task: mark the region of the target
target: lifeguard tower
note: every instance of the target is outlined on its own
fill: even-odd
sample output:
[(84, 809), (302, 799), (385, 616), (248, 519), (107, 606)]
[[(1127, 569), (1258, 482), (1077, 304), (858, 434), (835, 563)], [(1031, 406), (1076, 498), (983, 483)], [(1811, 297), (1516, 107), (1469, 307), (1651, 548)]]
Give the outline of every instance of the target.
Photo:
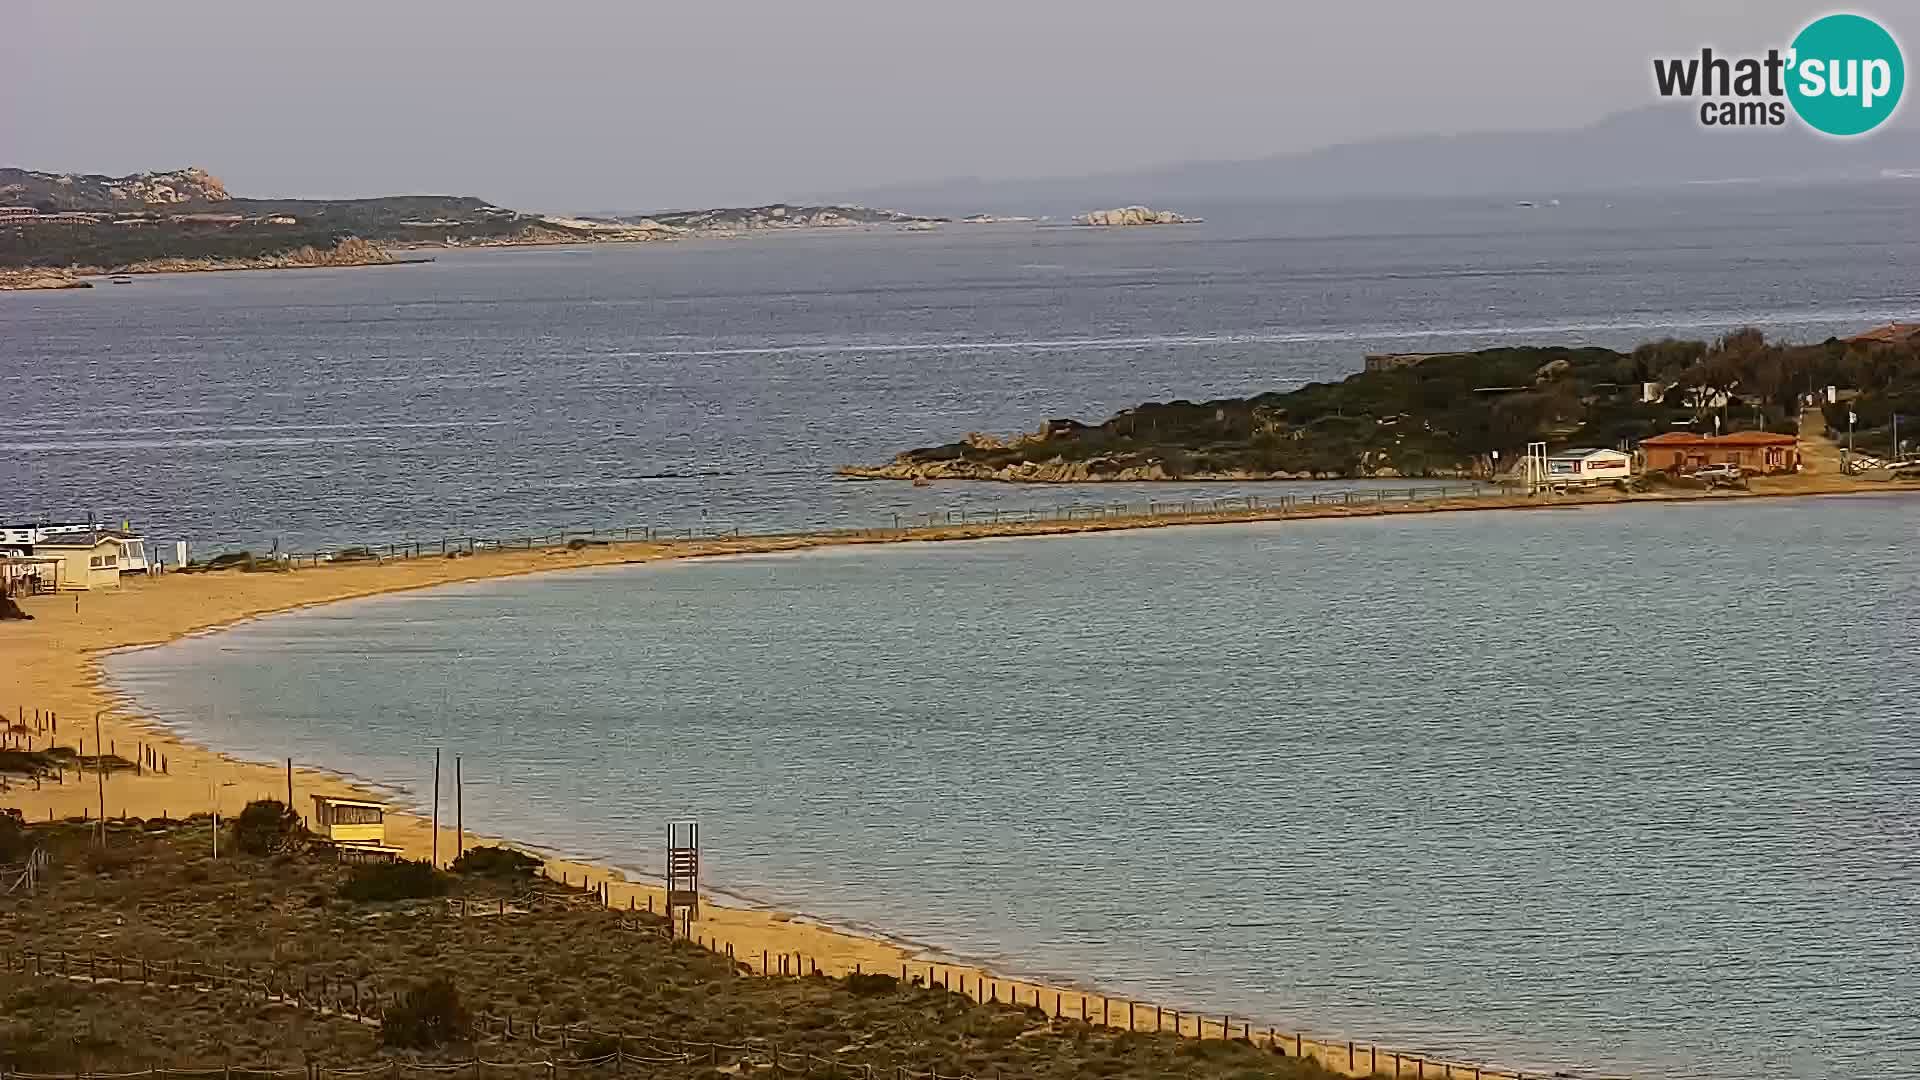
[(384, 807), (382, 803), (315, 795), (314, 833), (324, 841), (331, 844), (342, 861), (389, 861), (400, 855), (400, 849), (385, 844)]

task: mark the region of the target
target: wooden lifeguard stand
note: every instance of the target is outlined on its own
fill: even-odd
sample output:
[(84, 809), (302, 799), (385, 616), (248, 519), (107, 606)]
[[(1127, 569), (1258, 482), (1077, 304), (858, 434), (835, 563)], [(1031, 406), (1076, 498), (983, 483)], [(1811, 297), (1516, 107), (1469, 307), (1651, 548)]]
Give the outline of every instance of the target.
[(389, 861), (400, 855), (400, 849), (386, 844), (384, 825), (385, 804), (369, 801), (314, 795), (315, 810), (313, 831), (333, 847), (342, 861)]
[(699, 879), (700, 865), (697, 821), (675, 821), (668, 824), (666, 863), (666, 912), (671, 926), (678, 926), (683, 918), (689, 924), (699, 917)]

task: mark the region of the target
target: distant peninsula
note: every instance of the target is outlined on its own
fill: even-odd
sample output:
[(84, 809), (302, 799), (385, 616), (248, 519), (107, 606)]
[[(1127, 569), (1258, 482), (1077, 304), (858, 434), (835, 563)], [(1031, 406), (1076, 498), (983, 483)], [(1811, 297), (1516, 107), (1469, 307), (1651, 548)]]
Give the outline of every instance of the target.
[(240, 198), (206, 170), (195, 168), (114, 176), (0, 169), (0, 289), (78, 287), (84, 275), (312, 266), (363, 266), (399, 262), (390, 250), (411, 248), (639, 242), (742, 235), (766, 231), (874, 226), (931, 227), (948, 219), (847, 205), (771, 204), (751, 207), (666, 211), (652, 214), (572, 217), (516, 211), (470, 196), (393, 196), (344, 200)]
[(1076, 483), (1110, 481), (1277, 480), (1385, 477), (1489, 477), (1515, 462), (1529, 443), (1611, 448), (1671, 431), (1795, 430), (1806, 388), (1833, 385), (1858, 397), (1828, 406), (1830, 423), (1843, 430), (1851, 407), (1862, 429), (1886, 425), (1897, 410), (1920, 412), (1920, 327), (1914, 336), (1899, 341), (1862, 337), (1797, 347), (1767, 343), (1757, 330), (1740, 331), (1713, 342), (1665, 340), (1624, 353), (1601, 348), (1519, 347), (1470, 352), (1369, 357), (1368, 369), (1341, 380), (1245, 397), (1141, 404), (1091, 426), (1072, 419), (1052, 419), (1029, 434), (1004, 439), (976, 433), (950, 443), (904, 451), (886, 464), (841, 467), (839, 476), (866, 479)]

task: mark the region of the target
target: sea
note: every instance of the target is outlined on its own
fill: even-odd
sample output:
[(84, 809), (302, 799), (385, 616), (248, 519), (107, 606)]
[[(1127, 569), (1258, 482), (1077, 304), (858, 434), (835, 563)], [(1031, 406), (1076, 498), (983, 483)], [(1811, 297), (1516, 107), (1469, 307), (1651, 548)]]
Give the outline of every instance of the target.
[(834, 480), (831, 470), (979, 431), (1010, 436), (1064, 416), (1094, 422), (1144, 401), (1240, 396), (1359, 371), (1365, 354), (1544, 342), (1628, 347), (1665, 336), (1704, 338), (1750, 324), (1791, 340), (1821, 340), (1913, 314), (1920, 259), (1920, 183), (1891, 181), (1811, 189), (1708, 184), (1674, 191), (1550, 198), (1192, 205), (1201, 225), (1107, 230), (1025, 224), (808, 232), (654, 244), (426, 252), (432, 263), (386, 267), (150, 276), (80, 291), (0, 294), (0, 517), (128, 521), (166, 548), (186, 539), (194, 556), (619, 526), (756, 530), (877, 526), (944, 510), (1239, 495), (1272, 489), (1208, 485), (1042, 489), (950, 484), (924, 488)]
[(466, 827), (658, 875), (668, 820), (699, 822), (706, 884), (732, 897), (894, 937), (1023, 976), (1430, 1055), (1581, 1076), (1823, 1080), (1899, 1074), (1920, 1058), (1920, 742), (1914, 723), (1918, 500), (1894, 496), (1629, 506), (1556, 513), (1437, 514), (861, 548), (558, 573), (336, 604), (111, 657), (110, 683), (188, 738), (253, 760), (321, 763), (386, 789), (400, 804), (431, 805), (433, 751), (461, 756)]
[[(332, 605), (112, 657), (113, 683), (186, 737), (243, 756), (331, 767), (423, 804), (434, 748), (463, 757), (471, 826), (647, 872), (658, 869), (666, 820), (699, 819), (711, 887), (1013, 971), (1307, 1031), (1544, 1070), (1654, 1077), (1851, 1077), (1920, 1061), (1918, 757), (1909, 731), (1917, 505), (1892, 497), (1202, 527), (1068, 538), (877, 547), (543, 576)], [(789, 234), (651, 245), (437, 252), (432, 263), (367, 269), (180, 275), (64, 293), (0, 295), (0, 507), (8, 515), (121, 519), (206, 554), (636, 524), (769, 530), (887, 524), (890, 515), (1302, 490), (1235, 484), (1075, 488), (845, 482), (830, 470), (976, 431), (1012, 434), (1064, 415), (1093, 421), (1142, 401), (1238, 395), (1347, 376), (1369, 352), (1708, 337), (1745, 325), (1808, 342), (1915, 315), (1920, 187), (1888, 182), (1825, 188), (1730, 185), (1549, 199), (1194, 206), (1204, 225), (1111, 231), (1024, 224)]]

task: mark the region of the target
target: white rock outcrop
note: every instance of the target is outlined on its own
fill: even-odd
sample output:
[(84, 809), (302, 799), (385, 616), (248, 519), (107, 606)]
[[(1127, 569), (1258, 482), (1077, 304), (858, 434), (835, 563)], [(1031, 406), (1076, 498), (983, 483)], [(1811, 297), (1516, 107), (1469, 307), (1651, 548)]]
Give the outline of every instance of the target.
[(1172, 211), (1158, 210), (1138, 205), (1110, 209), (1090, 211), (1073, 219), (1075, 224), (1102, 227), (1146, 225), (1196, 223), (1201, 219), (1188, 217)]

